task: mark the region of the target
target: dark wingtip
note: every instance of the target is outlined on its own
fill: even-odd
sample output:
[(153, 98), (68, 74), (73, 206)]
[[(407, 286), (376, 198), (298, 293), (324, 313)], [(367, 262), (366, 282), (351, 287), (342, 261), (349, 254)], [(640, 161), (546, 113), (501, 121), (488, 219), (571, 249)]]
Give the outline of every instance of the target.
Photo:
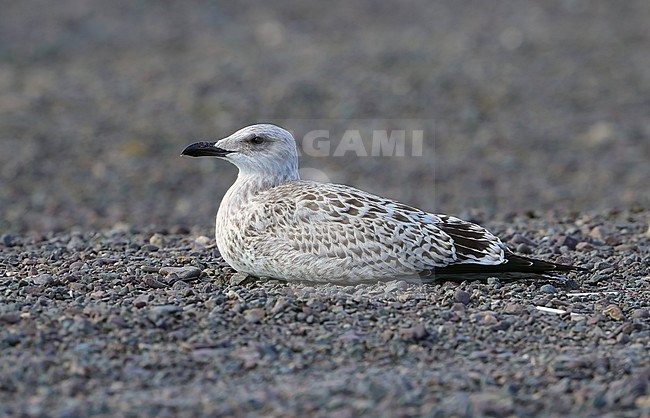
[[(522, 268), (521, 271), (526, 272), (537, 272), (541, 273), (548, 272), (550, 273), (557, 272), (581, 271), (585, 272), (589, 270), (581, 267), (547, 261), (526, 257), (514, 254), (510, 254), (505, 257), (512, 264)], [(530, 263), (527, 267), (520, 265), (523, 263)]]
[(590, 270), (580, 267), (556, 263), (525, 257), (510, 253), (506, 255), (507, 262), (496, 265), (468, 264), (458, 264), (434, 269), (433, 274), (485, 274), (516, 273), (549, 274), (562, 272), (577, 271), (586, 272)]

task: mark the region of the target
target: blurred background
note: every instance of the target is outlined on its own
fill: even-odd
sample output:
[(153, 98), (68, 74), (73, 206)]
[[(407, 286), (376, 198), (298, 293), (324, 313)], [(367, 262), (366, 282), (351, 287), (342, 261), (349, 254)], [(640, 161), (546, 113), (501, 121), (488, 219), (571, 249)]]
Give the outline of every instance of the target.
[(425, 138), (424, 155), (418, 157), (302, 158), (302, 166), (320, 170), (329, 178), (434, 211), (461, 214), (473, 209), (492, 215), (529, 210), (585, 211), (638, 206), (650, 205), (650, 4), (647, 0), (621, 2), (574, 0), (533, 2), (425, 1), (382, 2), (368, 1), (297, 2), (96, 0), (21, 1), (1, 0), (0, 11), (0, 232), (53, 231), (74, 228), (109, 228), (118, 223), (165, 228), (202, 225), (209, 230), (222, 195), (237, 175), (235, 168), (223, 162), (178, 157), (184, 146), (197, 140), (217, 139), (255, 122), (280, 120), (300, 137), (314, 120), (419, 120), (436, 122)]

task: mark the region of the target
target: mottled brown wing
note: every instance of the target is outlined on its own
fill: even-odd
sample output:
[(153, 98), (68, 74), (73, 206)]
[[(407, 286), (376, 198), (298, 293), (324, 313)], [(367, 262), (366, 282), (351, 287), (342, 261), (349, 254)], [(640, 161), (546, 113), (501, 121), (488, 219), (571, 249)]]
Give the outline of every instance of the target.
[(443, 215), (438, 215), (442, 222), (438, 225), (440, 229), (450, 236), (453, 240), (456, 249), (457, 263), (462, 264), (468, 263), (490, 265), (498, 265), (505, 262), (505, 247), (497, 237), (481, 226), (454, 217)]
[[(368, 268), (374, 271), (398, 275), (415, 274), (422, 270), (448, 265), (457, 259), (451, 238), (440, 227), (441, 223), (439, 218), (408, 206), (343, 185), (301, 182), (301, 187), (278, 186), (259, 197), (265, 201), (254, 222), (264, 223), (263, 218), (273, 217), (275, 225), (266, 225), (273, 230), (273, 234), (263, 233), (267, 240), (274, 240), (274, 247), (286, 249), (290, 245), (295, 252), (315, 256), (318, 263), (326, 263), (327, 259), (336, 260), (346, 258), (349, 268)], [(273, 211), (274, 202), (295, 208), (280, 214)]]

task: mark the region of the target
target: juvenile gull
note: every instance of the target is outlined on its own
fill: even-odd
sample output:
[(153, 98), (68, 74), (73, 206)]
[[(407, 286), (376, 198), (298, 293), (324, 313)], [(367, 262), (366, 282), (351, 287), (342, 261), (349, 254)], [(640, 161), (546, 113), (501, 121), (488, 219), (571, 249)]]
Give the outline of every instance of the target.
[(222, 257), (238, 272), (255, 276), (291, 280), (342, 282), (422, 277), (443, 274), (535, 273), (541, 274), (574, 270), (579, 268), (519, 256), (509, 251), (499, 238), (480, 226), (452, 216), (428, 213), (397, 201), (381, 197), (344, 185), (300, 180), (298, 172), (298, 156), (295, 141), (291, 133), (275, 125), (259, 124), (246, 127), (217, 142), (197, 142), (186, 147), (181, 154), (194, 157), (207, 156), (222, 158), (239, 167), (238, 177), (222, 199), (216, 218), (216, 241)]

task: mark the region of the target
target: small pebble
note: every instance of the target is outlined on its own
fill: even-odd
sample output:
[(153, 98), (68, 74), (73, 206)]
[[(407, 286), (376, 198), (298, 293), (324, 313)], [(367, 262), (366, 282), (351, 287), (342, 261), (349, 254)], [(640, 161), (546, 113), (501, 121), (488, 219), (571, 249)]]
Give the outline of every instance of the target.
[(549, 284), (545, 284), (540, 287), (540, 291), (544, 293), (550, 294), (554, 294), (557, 293), (557, 290), (553, 285)]
[(244, 286), (255, 281), (257, 279), (244, 273), (235, 273), (230, 279), (230, 285), (235, 286)]
[(535, 246), (535, 243), (521, 234), (517, 233), (518, 234), (515, 234), (511, 240), (512, 243), (517, 244), (524, 244), (528, 246)]
[(133, 305), (137, 308), (141, 308), (147, 305), (149, 300), (149, 296), (144, 294), (142, 295), (140, 295), (133, 301)]
[(612, 264), (602, 261), (595, 263), (594, 268), (597, 270), (605, 270), (610, 268), (613, 266), (611, 265)]
[(400, 336), (405, 340), (409, 340), (418, 341), (423, 339), (427, 337), (428, 333), (425, 327), (420, 322), (408, 328), (400, 328), (399, 331)]
[(216, 298), (212, 297), (210, 298), (204, 302), (204, 306), (209, 310), (211, 310), (215, 308), (219, 303), (219, 302)]
[(150, 310), (151, 313), (154, 317), (159, 318), (157, 317), (172, 315), (176, 313), (181, 311), (181, 308), (175, 305), (160, 305), (156, 306), (153, 306)]
[(155, 252), (159, 250), (159, 247), (153, 244), (145, 244), (140, 247), (140, 250), (144, 252)]
[(167, 285), (156, 279), (154, 275), (150, 274), (145, 274), (142, 279), (143, 283), (152, 288), (163, 288), (167, 287)]
[(638, 251), (638, 247), (636, 245), (632, 244), (619, 244), (621, 245), (616, 245), (614, 248), (615, 251), (620, 252), (634, 252)]
[(149, 243), (157, 247), (164, 247), (165, 245), (165, 241), (163, 235), (159, 234), (160, 233), (156, 233), (149, 238)]
[(516, 248), (516, 252), (523, 254), (531, 254), (532, 252), (532, 250), (530, 246), (524, 243), (520, 243), (522, 244), (518, 244)]
[(197, 267), (191, 266), (187, 266), (183, 267), (164, 267), (157, 271), (161, 274), (166, 275), (176, 274), (178, 279), (184, 280), (199, 277), (201, 273), (201, 269)]
[(77, 261), (72, 263), (71, 263), (69, 267), (70, 271), (78, 271), (82, 269), (84, 267), (85, 263), (81, 261)]
[(42, 274), (37, 276), (33, 279), (33, 283), (40, 286), (47, 286), (53, 283), (54, 279), (52, 275), (48, 274)]
[(270, 312), (270, 313), (274, 315), (284, 310), (288, 303), (287, 302), (286, 298), (282, 297), (279, 297), (272, 308)]
[(406, 281), (402, 280), (397, 282), (397, 289), (401, 291), (405, 291), (408, 289), (409, 285)]
[(650, 394), (646, 395), (644, 395), (637, 397), (635, 401), (635, 405), (636, 407), (641, 409), (650, 410)]
[(577, 243), (575, 249), (578, 251), (590, 251), (595, 249), (595, 248), (591, 243), (585, 242), (583, 242), (585, 241)]
[(451, 306), (451, 310), (459, 314), (465, 314), (466, 310), (465, 304), (458, 302), (456, 303), (455, 303)]
[(574, 279), (567, 279), (565, 283), (565, 287), (569, 290), (576, 290), (580, 288), (580, 284)]
[(558, 240), (556, 244), (557, 246), (562, 247), (567, 247), (568, 250), (571, 251), (575, 250), (579, 242), (576, 238), (570, 236), (564, 235), (558, 239)]
[(2, 234), (4, 235), (0, 236), (0, 244), (6, 246), (6, 247), (10, 247), (14, 246), (15, 242), (15, 240), (13, 236), (9, 234)]
[(508, 302), (510, 303), (507, 303), (504, 309), (505, 314), (506, 313), (513, 314), (519, 314), (523, 312), (523, 308), (520, 304), (512, 302)]
[(384, 290), (387, 293), (389, 293), (397, 291), (398, 287), (397, 286), (397, 282), (395, 281), (387, 284)]
[(624, 319), (624, 315), (619, 306), (615, 304), (609, 304), (603, 311), (607, 316), (614, 320), (619, 321)]
[(4, 343), (5, 343), (10, 346), (15, 346), (21, 343), (21, 337), (18, 335), (10, 333), (10, 334), (5, 335), (4, 339)]
[(19, 322), (21, 318), (19, 313), (17, 312), (8, 312), (6, 313), (0, 313), (0, 323), (13, 324), (15, 324)]
[(212, 239), (206, 236), (200, 236), (196, 238), (194, 242), (199, 245), (204, 247), (209, 245)]
[(589, 232), (589, 236), (601, 242), (605, 242), (606, 238), (607, 238), (608, 234), (606, 230), (603, 226), (596, 226)]
[(493, 325), (499, 322), (492, 312), (481, 312), (478, 317), (480, 325)]
[(251, 308), (253, 309), (249, 309), (244, 312), (244, 316), (247, 322), (256, 323), (258, 323), (262, 321), (265, 317), (265, 310), (261, 308)]
[(463, 304), (464, 305), (468, 305), (470, 301), (470, 294), (467, 292), (461, 289), (457, 289), (454, 294), (454, 299), (455, 301)]

